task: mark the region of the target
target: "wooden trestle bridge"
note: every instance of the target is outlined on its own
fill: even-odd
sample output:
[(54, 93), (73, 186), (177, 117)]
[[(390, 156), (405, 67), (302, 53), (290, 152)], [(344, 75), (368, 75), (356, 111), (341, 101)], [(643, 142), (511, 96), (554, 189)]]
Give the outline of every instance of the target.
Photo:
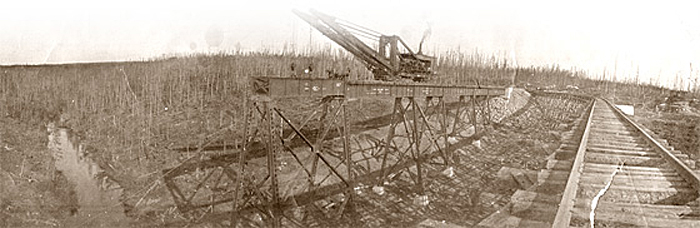
[[(479, 133), (477, 123), (489, 121), (489, 98), (506, 95), (506, 88), (372, 81), (353, 81), (325, 79), (274, 78), (251, 78), (251, 94), (247, 100), (242, 135), (234, 136), (241, 142), (236, 149), (226, 153), (194, 159), (174, 168), (163, 170), (164, 180), (180, 211), (210, 217), (222, 216), (242, 226), (261, 224), (268, 226), (306, 226), (303, 217), (297, 215), (304, 207), (323, 211), (329, 219), (341, 216), (351, 207), (355, 192), (369, 187), (381, 194), (381, 186), (398, 178), (409, 178), (416, 187), (412, 189), (417, 203), (426, 203), (430, 200), (424, 193), (423, 184), (425, 176), (421, 167), (424, 163), (443, 164), (446, 170), (452, 166), (454, 149), (451, 144)], [(386, 99), (394, 102), (392, 112), (363, 122), (349, 119), (348, 103), (364, 99)], [(280, 104), (290, 97), (309, 101), (302, 115), (287, 114), (298, 111)]]

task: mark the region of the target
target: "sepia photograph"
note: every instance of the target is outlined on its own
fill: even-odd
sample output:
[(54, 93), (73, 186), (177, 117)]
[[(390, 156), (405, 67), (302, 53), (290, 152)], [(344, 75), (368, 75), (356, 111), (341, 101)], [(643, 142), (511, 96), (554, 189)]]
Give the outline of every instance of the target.
[(700, 227), (700, 140), (700, 3), (689, 1), (556, 1), (552, 0), (434, 1), (211, 0), (191, 1), (41, 1), (5, 2), (0, 10), (0, 227), (177, 227), (186, 228), (253, 227), (414, 227), (427, 228), (584, 227)]

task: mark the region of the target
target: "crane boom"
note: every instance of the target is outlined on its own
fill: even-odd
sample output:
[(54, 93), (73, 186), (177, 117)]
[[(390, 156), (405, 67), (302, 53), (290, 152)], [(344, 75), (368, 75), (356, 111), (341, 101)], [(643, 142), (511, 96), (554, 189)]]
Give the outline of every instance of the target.
[[(394, 80), (400, 78), (407, 78), (416, 81), (420, 81), (433, 74), (431, 67), (434, 61), (434, 57), (414, 53), (406, 44), (404, 41), (397, 36), (388, 36), (364, 27), (353, 24), (349, 22), (341, 22), (336, 18), (317, 11), (312, 9), (309, 14), (297, 10), (293, 10), (294, 13), (324, 35), (364, 62), (367, 67), (374, 75), (375, 79), (384, 80)], [(378, 50), (375, 50), (359, 39), (357, 36), (368, 38), (379, 41), (379, 45)], [(406, 53), (399, 53), (399, 43), (408, 52)], [(387, 46), (389, 50), (387, 54)]]

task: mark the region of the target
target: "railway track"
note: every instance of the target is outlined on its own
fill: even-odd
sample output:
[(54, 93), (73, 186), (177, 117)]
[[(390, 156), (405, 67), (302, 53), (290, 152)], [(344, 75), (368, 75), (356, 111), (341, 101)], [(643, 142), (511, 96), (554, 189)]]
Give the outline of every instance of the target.
[(593, 211), (593, 222), (595, 227), (700, 227), (700, 205), (697, 200), (700, 183), (697, 174), (693, 171), (695, 164), (688, 156), (678, 151), (668, 150), (664, 142), (659, 142), (647, 133), (608, 102), (600, 99), (591, 100), (591, 106), (572, 131), (564, 135), (562, 145), (548, 160), (547, 168), (540, 171), (537, 178), (538, 184), (528, 189), (516, 191), (508, 205), (480, 222), (478, 227), (591, 227), (591, 211)]

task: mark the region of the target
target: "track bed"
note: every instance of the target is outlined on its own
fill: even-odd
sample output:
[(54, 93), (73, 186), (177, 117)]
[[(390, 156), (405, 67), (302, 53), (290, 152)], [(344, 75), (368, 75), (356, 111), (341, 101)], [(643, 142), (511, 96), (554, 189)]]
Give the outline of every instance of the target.
[(565, 135), (563, 144), (550, 158), (546, 169), (539, 171), (538, 184), (526, 190), (518, 190), (511, 198), (510, 204), (483, 220), (478, 226), (485, 227), (591, 227), (590, 213), (594, 207), (594, 222), (596, 227), (700, 227), (700, 206), (696, 200), (698, 196), (698, 178), (694, 171), (695, 162), (679, 151), (667, 150), (666, 146), (654, 139), (607, 102), (597, 99), (592, 102), (590, 111), (580, 118), (577, 127)]

